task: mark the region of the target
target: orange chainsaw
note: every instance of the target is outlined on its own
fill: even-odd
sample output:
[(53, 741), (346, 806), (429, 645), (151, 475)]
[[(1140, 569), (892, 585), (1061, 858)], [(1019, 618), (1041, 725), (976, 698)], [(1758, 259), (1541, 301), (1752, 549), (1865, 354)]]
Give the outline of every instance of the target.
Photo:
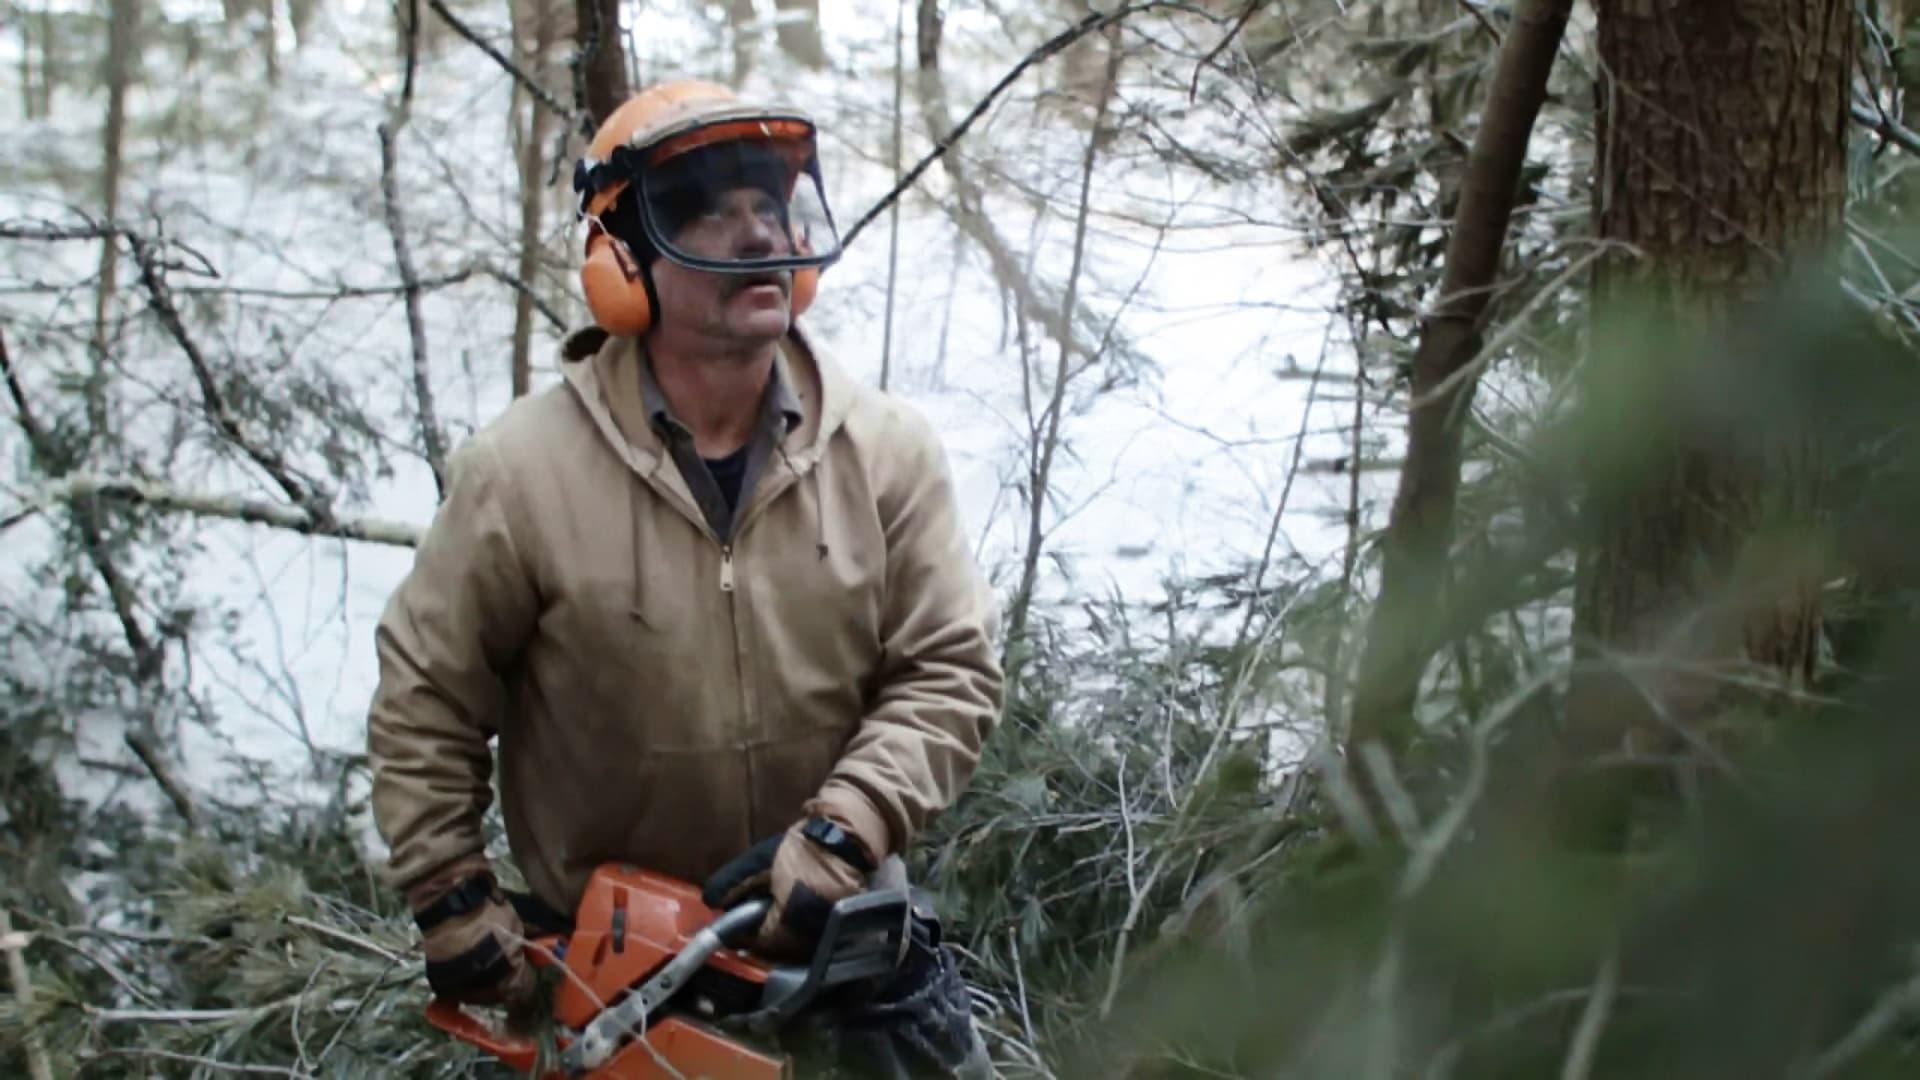
[[(560, 966), (552, 1012), (559, 1031), (559, 1068), (546, 1071), (541, 1079), (639, 1080), (677, 1076), (770, 1080), (792, 1076), (791, 1060), (756, 1048), (739, 1033), (764, 1037), (780, 1029), (829, 989), (886, 976), (900, 966), (909, 941), (912, 904), (906, 887), (873, 890), (841, 900), (831, 909), (809, 964), (778, 967), (735, 947), (753, 936), (769, 906), (760, 897), (719, 913), (705, 905), (696, 886), (624, 864), (600, 867), (589, 880), (570, 933), (533, 939), (525, 951), (536, 967)], [(536, 1041), (504, 1031), (450, 1000), (436, 998), (426, 1008), (427, 1019), (438, 1028), (487, 1052), (521, 1073), (532, 1073), (538, 1063)]]

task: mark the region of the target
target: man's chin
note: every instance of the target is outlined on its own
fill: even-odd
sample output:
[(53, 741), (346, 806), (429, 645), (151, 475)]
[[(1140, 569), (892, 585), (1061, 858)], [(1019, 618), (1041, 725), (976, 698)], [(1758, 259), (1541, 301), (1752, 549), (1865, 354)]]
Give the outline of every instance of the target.
[(731, 326), (736, 336), (743, 339), (774, 340), (784, 336), (790, 327), (791, 319), (787, 305), (783, 303), (776, 308), (768, 307), (737, 314), (731, 321)]

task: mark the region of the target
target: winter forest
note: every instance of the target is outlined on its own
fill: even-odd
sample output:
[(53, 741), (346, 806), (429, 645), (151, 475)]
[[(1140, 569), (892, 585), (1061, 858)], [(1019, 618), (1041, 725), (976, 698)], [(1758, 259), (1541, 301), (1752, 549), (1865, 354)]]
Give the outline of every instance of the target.
[[(1920, 15), (1904, 0), (423, 0), (0, 0), (0, 553), (0, 1073), (29, 1077), (500, 1076), (500, 1063), (428, 1025), (419, 941), (369, 813), (368, 703), (379, 675), (373, 629), (444, 494), (448, 457), (518, 398), (557, 386), (561, 341), (586, 325), (574, 167), (600, 120), (649, 83), (699, 77), (808, 110), (843, 251), (800, 324), (854, 379), (907, 401), (939, 432), (976, 559), (998, 598), (1005, 705), (966, 795), (932, 824), (908, 859), (962, 961), (978, 1028), (1001, 1076), (1606, 1077), (1916, 1076), (1920, 1061), (1920, 349), (1919, 136), (1903, 105), (1920, 87)], [(514, 874), (495, 807), (488, 853)]]

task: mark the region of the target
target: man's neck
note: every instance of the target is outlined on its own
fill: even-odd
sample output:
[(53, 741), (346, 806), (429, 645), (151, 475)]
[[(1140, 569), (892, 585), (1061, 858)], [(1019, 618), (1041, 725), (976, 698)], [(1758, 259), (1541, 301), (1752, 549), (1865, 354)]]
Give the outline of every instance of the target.
[(648, 351), (656, 381), (678, 420), (692, 432), (697, 450), (704, 458), (719, 458), (744, 446), (752, 438), (779, 345), (777, 340), (748, 350), (717, 352), (695, 352), (650, 344)]

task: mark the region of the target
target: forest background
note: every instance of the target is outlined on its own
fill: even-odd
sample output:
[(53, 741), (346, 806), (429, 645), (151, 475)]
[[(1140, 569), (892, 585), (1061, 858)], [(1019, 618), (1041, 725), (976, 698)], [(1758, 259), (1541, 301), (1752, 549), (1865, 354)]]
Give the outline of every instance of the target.
[(934, 418), (1004, 611), (1009, 706), (973, 787), (916, 856), (964, 954), (994, 1058), (1005, 1075), (1910, 1075), (1920, 1047), (1920, 730), (1912, 724), (1920, 259), (1909, 224), (1919, 141), (1902, 110), (1920, 75), (1904, 0), (1148, 0), (1095, 8), (1061, 2), (366, 0), (9, 0), (1, 10), (0, 357), (8, 401), (0, 495), (0, 950), (7, 954), (0, 1065), (9, 1075), (468, 1075), (486, 1067), (428, 1028), (412, 927), (377, 875), (363, 742), (375, 620), (433, 510), (446, 454), (518, 395), (550, 385), (561, 335), (582, 324), (570, 170), (598, 116), (651, 80), (698, 76), (796, 100), (819, 118), (830, 198), (850, 247), (804, 321), (845, 366)]

